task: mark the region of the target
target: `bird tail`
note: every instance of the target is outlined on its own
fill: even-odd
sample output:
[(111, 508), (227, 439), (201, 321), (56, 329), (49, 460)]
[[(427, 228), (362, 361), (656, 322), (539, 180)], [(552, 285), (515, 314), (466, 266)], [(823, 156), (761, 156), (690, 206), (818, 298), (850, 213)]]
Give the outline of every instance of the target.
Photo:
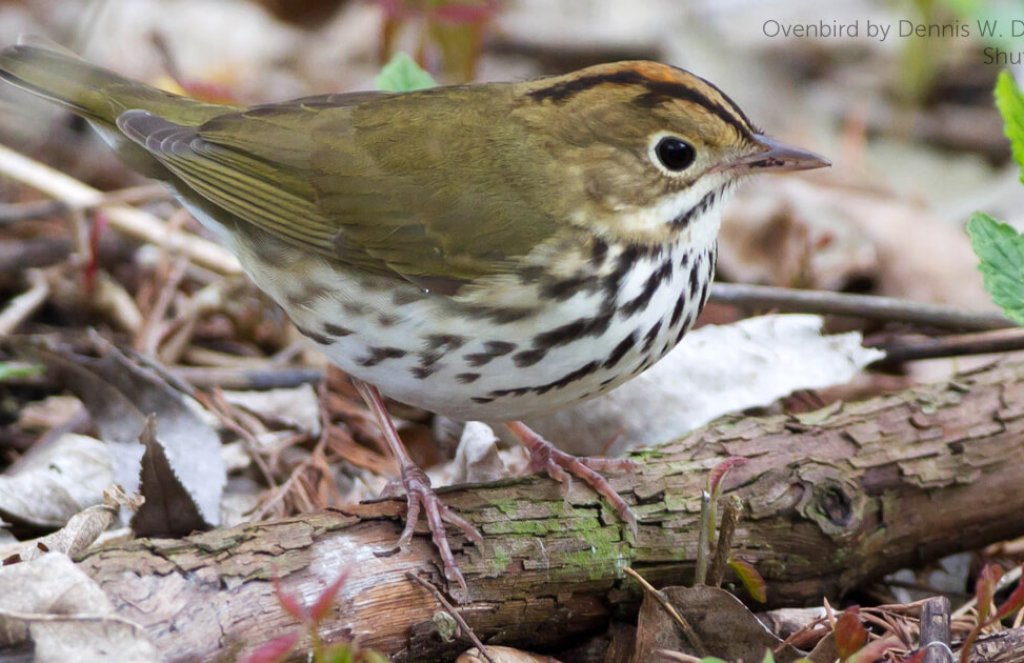
[(0, 51), (0, 77), (20, 88), (50, 100), (106, 128), (114, 129), (116, 118), (130, 108), (149, 108), (155, 102), (165, 101), (169, 94), (91, 64), (70, 52), (52, 44), (20, 43)]
[(91, 64), (67, 49), (38, 37), (19, 39), (19, 44), (0, 50), (0, 78), (31, 93), (55, 102), (89, 121), (129, 165), (152, 177), (163, 177), (163, 168), (141, 149), (122, 135), (116, 124), (117, 118), (129, 110), (140, 109), (182, 125), (198, 125), (215, 116), (233, 110), (230, 106), (206, 103), (164, 91)]

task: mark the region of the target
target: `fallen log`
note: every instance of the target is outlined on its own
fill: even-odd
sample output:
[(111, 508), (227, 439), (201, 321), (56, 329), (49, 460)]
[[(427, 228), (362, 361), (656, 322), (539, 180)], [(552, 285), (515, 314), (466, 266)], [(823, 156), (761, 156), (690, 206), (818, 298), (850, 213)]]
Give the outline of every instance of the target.
[(470, 594), (444, 582), (429, 538), (419, 535), (407, 551), (381, 556), (398, 537), (403, 503), (389, 499), (348, 509), (201, 533), (181, 540), (138, 540), (92, 551), (79, 562), (110, 596), (121, 617), (140, 623), (168, 660), (207, 660), (257, 646), (297, 627), (276, 600), (270, 580), (278, 576), (286, 590), (308, 604), (346, 567), (352, 572), (320, 634), (326, 641), (355, 640), (401, 661), (446, 661), (469, 646), (465, 640), (442, 641), (432, 620), (440, 608), (427, 590), (404, 577), (410, 571), (440, 586), (461, 603), (460, 612), (484, 643), (518, 645), (530, 649), (554, 647), (605, 628), (611, 616), (636, 611), (641, 591), (621, 570), (628, 564), (656, 585), (688, 583), (694, 567), (701, 493), (710, 469), (731, 455), (748, 459), (726, 477), (726, 491), (743, 499), (746, 514), (735, 531), (734, 556), (750, 561), (767, 580), (769, 606), (817, 604), (899, 568), (919, 565), (948, 554), (1024, 534), (1024, 363), (998, 363), (950, 381), (795, 416), (727, 417), (662, 448), (637, 453), (638, 471), (612, 478), (613, 486), (634, 505), (641, 524), (635, 537), (591, 491), (576, 482), (565, 498), (553, 480), (530, 478), (442, 490), (446, 502), (480, 528), (486, 540), (479, 548), (449, 531)]

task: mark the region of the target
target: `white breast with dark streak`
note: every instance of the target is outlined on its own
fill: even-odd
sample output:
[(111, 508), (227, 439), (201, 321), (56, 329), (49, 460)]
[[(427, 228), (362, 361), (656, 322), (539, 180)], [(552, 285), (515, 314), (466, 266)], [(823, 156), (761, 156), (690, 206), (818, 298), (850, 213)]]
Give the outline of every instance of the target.
[[(606, 392), (642, 372), (672, 349), (695, 320), (707, 297), (716, 257), (717, 208), (700, 216), (669, 245), (645, 247), (598, 243), (596, 250), (587, 249), (583, 270), (566, 277), (508, 278), (489, 289), (477, 288), (466, 297), (428, 294), (411, 284), (341, 273), (316, 256), (297, 252), (279, 257), (276, 263), (294, 268), (303, 261), (307, 278), (300, 284), (274, 267), (260, 266), (251, 258), (255, 247), (234, 246), (253, 280), (283, 306), (302, 333), (314, 341), (330, 360), (350, 374), (372, 384), (396, 400), (459, 419), (510, 420), (555, 409)], [(475, 313), (469, 317), (452, 317), (453, 310)]]

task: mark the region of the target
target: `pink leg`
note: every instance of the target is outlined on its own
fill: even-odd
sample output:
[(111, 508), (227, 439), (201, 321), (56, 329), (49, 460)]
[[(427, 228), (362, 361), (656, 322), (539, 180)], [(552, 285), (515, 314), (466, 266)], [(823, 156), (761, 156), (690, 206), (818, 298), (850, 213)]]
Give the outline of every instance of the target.
[(463, 591), (469, 593), (463, 576), (456, 563), (447, 539), (444, 523), (447, 522), (459, 528), (473, 542), (479, 544), (483, 542), (482, 536), (471, 523), (454, 513), (433, 491), (429, 478), (412, 460), (400, 439), (393, 422), (385, 407), (382, 396), (375, 387), (352, 377), (352, 382), (374, 415), (392, 453), (400, 464), (402, 482), (407, 494), (407, 510), (405, 526), (398, 542), (399, 547), (405, 548), (411, 540), (421, 509), (424, 513), (433, 541), (440, 554), (446, 574), (457, 581)]
[(637, 531), (637, 523), (635, 515), (629, 506), (598, 471), (628, 471), (636, 469), (637, 463), (626, 459), (612, 459), (577, 457), (559, 450), (523, 423), (519, 421), (504, 422), (506, 426), (528, 450), (531, 456), (529, 468), (534, 472), (545, 472), (555, 479), (568, 484), (571, 480), (571, 475), (580, 478), (611, 503), (623, 521), (627, 523), (635, 536)]

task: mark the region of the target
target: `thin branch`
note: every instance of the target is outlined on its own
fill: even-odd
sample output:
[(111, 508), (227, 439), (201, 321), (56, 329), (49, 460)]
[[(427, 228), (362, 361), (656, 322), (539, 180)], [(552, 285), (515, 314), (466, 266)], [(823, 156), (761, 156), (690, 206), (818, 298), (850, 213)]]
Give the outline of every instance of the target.
[[(185, 254), (197, 264), (222, 275), (237, 275), (242, 273), (240, 265), (234, 256), (219, 245), (197, 236), (185, 233), (169, 234), (166, 225), (152, 214), (130, 207), (114, 206), (105, 208), (111, 226), (128, 236), (157, 245), (167, 244), (170, 248)], [(0, 145), (0, 173), (46, 193), (71, 207), (91, 207), (103, 204), (105, 194), (67, 175), (29, 158), (5, 146)]]
[(724, 506), (718, 537), (707, 578), (707, 585), (719, 588), (722, 582), (732, 546), (735, 529), (742, 515), (743, 508), (741, 499), (735, 495), (730, 495)]
[(997, 313), (964, 310), (959, 308), (911, 301), (897, 298), (839, 293), (827, 291), (812, 291), (746, 284), (722, 283), (716, 282), (711, 289), (710, 301), (747, 308), (850, 316), (875, 320), (907, 323), (925, 326), (972, 331), (984, 331), (1014, 327), (1015, 323)]
[(48, 298), (50, 294), (50, 286), (44, 273), (37, 269), (28, 270), (29, 289), (11, 300), (0, 314), (0, 336), (10, 335), (18, 326), (32, 315)]
[(411, 572), (406, 572), (406, 578), (419, 584), (431, 592), (435, 599), (443, 606), (445, 610), (456, 622), (462, 631), (473, 643), (477, 648), (483, 658), (490, 663), (495, 663), (484, 644), (479, 639), (460, 614), (443, 595), (438, 589), (428, 582)]
[(676, 623), (683, 633), (690, 645), (701, 656), (706, 656), (706, 649), (701, 639), (686, 619), (680, 614), (663, 593), (655, 588), (642, 576), (630, 567), (626, 566), (622, 570), (639, 583), (647, 595), (655, 599)]
[(1016, 328), (932, 338), (915, 335), (910, 337), (904, 336), (893, 339), (866, 339), (865, 345), (883, 350), (887, 356), (880, 362), (898, 362), (949, 357), (1008, 352), (1024, 350), (1024, 328)]
[(950, 603), (947, 597), (941, 596), (927, 600), (922, 606), (920, 621), (920, 648), (926, 650), (923, 663), (947, 663), (955, 659), (950, 648), (951, 637), (950, 628)]
[(710, 546), (711, 532), (714, 527), (712, 512), (711, 494), (705, 489), (701, 494), (701, 503), (700, 524), (696, 563), (694, 575), (694, 586), (705, 584), (711, 555)]

